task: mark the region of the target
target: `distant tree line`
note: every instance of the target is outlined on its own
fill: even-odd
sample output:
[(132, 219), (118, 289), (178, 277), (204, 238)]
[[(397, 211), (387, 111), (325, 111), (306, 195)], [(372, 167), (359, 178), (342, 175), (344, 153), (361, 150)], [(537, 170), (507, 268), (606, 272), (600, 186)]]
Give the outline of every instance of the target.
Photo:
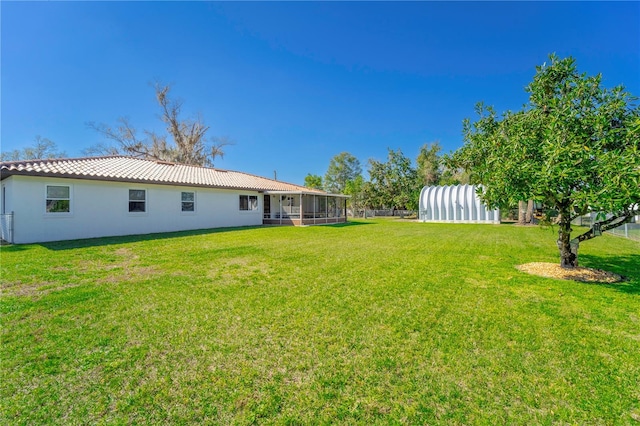
[(66, 152), (58, 150), (56, 143), (46, 138), (39, 136), (39, 135), (35, 137), (33, 145), (20, 150), (4, 151), (0, 153), (0, 161), (12, 161), (37, 159), (60, 158), (66, 157)]
[(414, 163), (400, 149), (394, 150), (389, 148), (386, 161), (369, 159), (367, 164), (368, 180), (364, 177), (360, 161), (350, 153), (343, 152), (331, 158), (328, 168), (324, 176), (308, 174), (305, 179), (305, 186), (325, 190), (331, 193), (341, 193), (352, 196), (348, 202), (349, 208), (355, 211), (367, 209), (417, 210), (420, 191), (424, 186), (468, 183), (468, 177), (462, 170), (447, 167), (444, 162), (439, 142), (423, 144)]

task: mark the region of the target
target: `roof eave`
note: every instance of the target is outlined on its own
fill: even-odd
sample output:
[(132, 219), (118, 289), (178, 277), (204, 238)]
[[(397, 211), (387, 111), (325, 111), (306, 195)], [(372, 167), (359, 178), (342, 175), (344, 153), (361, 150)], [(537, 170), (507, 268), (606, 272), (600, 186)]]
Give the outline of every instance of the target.
[(149, 184), (184, 187), (192, 187), (218, 189), (244, 191), (253, 191), (262, 193), (267, 191), (262, 188), (236, 187), (232, 186), (186, 183), (180, 183), (164, 181), (114, 177), (108, 176), (89, 176), (59, 173), (53, 174), (34, 171), (29, 171), (9, 170), (3, 169), (1, 174), (0, 181), (15, 175), (21, 176), (40, 177), (55, 179), (53, 178), (70, 179), (74, 179), (94, 181), (145, 184)]
[(338, 198), (351, 198), (350, 195), (339, 194), (335, 194), (319, 192), (300, 190), (293, 190), (289, 191), (283, 190), (265, 190), (264, 193), (271, 195), (277, 195), (300, 194), (307, 195), (326, 196)]

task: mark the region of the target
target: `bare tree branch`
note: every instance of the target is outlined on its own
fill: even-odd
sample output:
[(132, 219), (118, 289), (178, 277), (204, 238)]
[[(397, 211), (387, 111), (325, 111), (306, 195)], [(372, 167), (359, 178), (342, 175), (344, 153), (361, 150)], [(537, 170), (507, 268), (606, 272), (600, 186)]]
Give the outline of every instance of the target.
[(62, 158), (66, 157), (66, 153), (63, 151), (57, 151), (57, 147), (56, 143), (47, 138), (44, 138), (39, 135), (37, 135), (34, 140), (34, 145), (26, 147), (22, 150), (15, 150), (7, 152), (2, 152), (0, 155), (0, 161), (15, 161), (27, 159), (37, 159), (58, 158)]
[[(152, 131), (144, 130), (145, 138), (139, 139), (135, 128), (130, 123), (128, 118), (123, 117), (118, 119), (118, 125), (114, 127), (101, 123), (90, 122), (86, 125), (115, 143), (115, 145), (99, 144), (87, 149), (84, 153), (99, 154), (124, 154), (144, 158), (169, 161), (192, 165), (211, 166), (217, 157), (223, 158), (225, 146), (234, 144), (227, 137), (213, 138), (207, 144), (205, 136), (209, 128), (198, 114), (195, 118), (185, 119), (180, 118), (182, 107), (182, 101), (169, 98), (170, 86), (155, 82), (154, 87), (157, 101), (161, 111), (160, 119), (166, 126), (167, 135), (159, 135)], [(172, 139), (173, 144), (168, 141), (168, 136)]]
[(108, 139), (116, 142), (116, 146), (100, 144), (94, 146), (85, 151), (100, 153), (110, 155), (124, 154), (142, 158), (155, 158), (152, 154), (146, 141), (137, 138), (137, 132), (127, 117), (121, 117), (117, 119), (118, 125), (114, 128), (103, 123), (87, 122), (87, 126), (101, 134)]

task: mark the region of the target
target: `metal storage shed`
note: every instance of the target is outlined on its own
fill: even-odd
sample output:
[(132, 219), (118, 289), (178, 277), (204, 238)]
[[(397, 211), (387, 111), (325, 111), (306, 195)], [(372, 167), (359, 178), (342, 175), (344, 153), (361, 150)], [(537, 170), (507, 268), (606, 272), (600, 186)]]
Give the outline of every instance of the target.
[(419, 220), (423, 222), (473, 223), (500, 223), (500, 212), (498, 209), (492, 210), (487, 208), (481, 201), (476, 193), (478, 187), (471, 185), (453, 185), (451, 186), (428, 186), (423, 188), (420, 195), (419, 206)]

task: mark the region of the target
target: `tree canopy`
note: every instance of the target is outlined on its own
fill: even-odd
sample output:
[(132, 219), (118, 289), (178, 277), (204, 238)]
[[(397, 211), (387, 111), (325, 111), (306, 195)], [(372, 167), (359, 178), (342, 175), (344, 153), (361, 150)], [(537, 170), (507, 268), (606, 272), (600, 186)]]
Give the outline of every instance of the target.
[(386, 162), (382, 162), (372, 159), (369, 160), (369, 168), (370, 180), (365, 190), (370, 205), (377, 207), (389, 207), (399, 209), (414, 209), (417, 207), (420, 189), (422, 188), (415, 168), (412, 167), (411, 160), (403, 154), (400, 148), (396, 151), (388, 149), (388, 157)]
[(344, 191), (344, 195), (349, 195), (350, 197), (347, 201), (348, 205), (353, 211), (354, 215), (358, 212), (365, 208), (364, 197), (364, 191), (365, 183), (364, 179), (362, 175), (358, 175), (355, 179), (347, 181)]
[(343, 193), (348, 181), (353, 180), (362, 173), (362, 169), (359, 160), (348, 152), (343, 152), (331, 158), (329, 166), (324, 179), (324, 187), (327, 192), (334, 193)]
[[(477, 105), (478, 120), (472, 124), (467, 118), (463, 125), (465, 144), (449, 159), (449, 163), (469, 171), (471, 183), (482, 184), (481, 197), (491, 208), (514, 205), (523, 200), (536, 200), (557, 216), (559, 228), (557, 243), (560, 251), (561, 265), (568, 268), (577, 266), (579, 243), (630, 220), (638, 211), (640, 202), (640, 109), (634, 103), (635, 99), (620, 85), (611, 89), (603, 88), (601, 75), (591, 76), (578, 72), (573, 57), (561, 59), (551, 54), (550, 62), (537, 67), (533, 80), (526, 88), (530, 101), (518, 112), (507, 111), (499, 117), (493, 109), (481, 103)], [(604, 216), (592, 228), (575, 238), (571, 238), (571, 221), (589, 212), (600, 212)]]
[(216, 158), (224, 156), (224, 147), (233, 143), (225, 137), (217, 137), (205, 138), (209, 128), (199, 115), (194, 118), (181, 118), (183, 102), (169, 97), (171, 86), (156, 83), (154, 87), (157, 102), (161, 110), (161, 119), (166, 127), (166, 133), (159, 134), (148, 130), (143, 131), (144, 136), (140, 137), (136, 129), (126, 117), (119, 117), (117, 126), (112, 126), (102, 123), (90, 122), (86, 124), (107, 138), (110, 143), (96, 145), (85, 150), (86, 155), (103, 154), (111, 155), (122, 154), (131, 155), (137, 157), (174, 162), (191, 165), (212, 166)]
[(305, 175), (304, 186), (306, 187), (314, 189), (318, 189), (322, 190), (323, 188), (323, 180), (321, 176), (308, 173), (306, 177)]
[(417, 166), (417, 175), (421, 190), (422, 186), (451, 185), (465, 184), (469, 182), (467, 174), (462, 169), (455, 167), (449, 167), (444, 160), (444, 156), (441, 153), (442, 150), (439, 141), (424, 144), (420, 149), (416, 160)]
[(320, 176), (309, 174), (305, 177), (305, 186), (312, 188), (322, 187), (329, 192), (349, 194), (348, 204), (354, 213), (368, 208), (379, 209), (390, 209), (388, 208), (415, 210), (417, 207), (420, 191), (424, 185), (452, 185), (469, 182), (467, 174), (461, 168), (453, 168), (444, 163), (439, 142), (425, 144), (420, 148), (416, 161), (417, 167), (414, 167), (412, 161), (399, 150), (388, 149), (387, 161), (368, 160), (369, 181), (363, 178), (359, 160), (347, 152), (342, 152), (331, 159), (323, 184)]
[(27, 160), (38, 159), (61, 158), (67, 157), (65, 151), (59, 151), (55, 142), (37, 135), (34, 140), (34, 144), (30, 146), (26, 147), (21, 150), (16, 150), (0, 153), (0, 161), (8, 161)]
[(425, 144), (421, 147), (417, 159), (417, 173), (421, 183), (425, 186), (437, 185), (441, 179), (442, 173), (442, 162), (439, 154), (441, 150), (439, 142), (432, 142), (434, 143)]

